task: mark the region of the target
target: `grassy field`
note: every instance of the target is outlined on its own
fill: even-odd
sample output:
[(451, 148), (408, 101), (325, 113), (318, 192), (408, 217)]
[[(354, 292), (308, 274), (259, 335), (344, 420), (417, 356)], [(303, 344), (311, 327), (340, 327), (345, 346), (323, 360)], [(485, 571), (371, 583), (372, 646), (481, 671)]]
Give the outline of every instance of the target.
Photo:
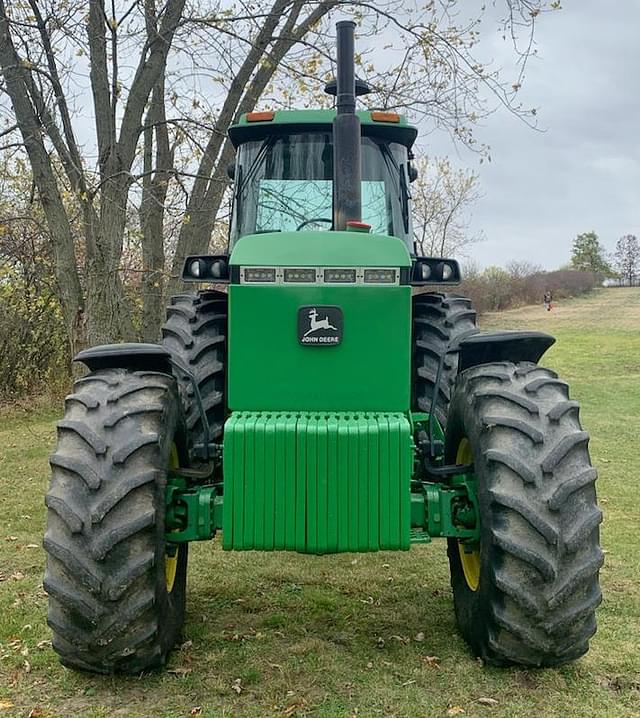
[(402, 554), (343, 555), (318, 558), (293, 555), (226, 554), (210, 543), (193, 546), (189, 580), (189, 603), (184, 646), (173, 654), (166, 672), (134, 678), (105, 678), (78, 674), (60, 667), (51, 648), (45, 619), (46, 597), (41, 586), (44, 558), (41, 542), (45, 516), (43, 497), (48, 481), (47, 457), (53, 446), (57, 407), (33, 414), (6, 410), (0, 417), (0, 716), (70, 716), (245, 717), (296, 716), (345, 717), (532, 716), (543, 717), (640, 716), (640, 488), (634, 466), (640, 430), (640, 289), (615, 289), (561, 304), (549, 314), (534, 306), (485, 318), (485, 327), (546, 329), (559, 339), (544, 361), (571, 383), (572, 395), (583, 403), (582, 420), (592, 436), (591, 456), (599, 471), (599, 498), (605, 513), (602, 540), (607, 560), (601, 575), (605, 599), (599, 611), (599, 629), (589, 654), (575, 664), (556, 670), (499, 670), (483, 666), (470, 655), (456, 632), (443, 541)]

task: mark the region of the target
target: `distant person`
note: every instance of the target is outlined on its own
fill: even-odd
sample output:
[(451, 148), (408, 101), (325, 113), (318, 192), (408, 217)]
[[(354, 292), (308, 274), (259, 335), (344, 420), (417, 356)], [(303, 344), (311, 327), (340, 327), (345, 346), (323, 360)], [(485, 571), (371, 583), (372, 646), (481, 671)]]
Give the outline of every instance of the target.
[(550, 311), (552, 307), (552, 294), (550, 290), (547, 290), (544, 294), (543, 301), (545, 310)]

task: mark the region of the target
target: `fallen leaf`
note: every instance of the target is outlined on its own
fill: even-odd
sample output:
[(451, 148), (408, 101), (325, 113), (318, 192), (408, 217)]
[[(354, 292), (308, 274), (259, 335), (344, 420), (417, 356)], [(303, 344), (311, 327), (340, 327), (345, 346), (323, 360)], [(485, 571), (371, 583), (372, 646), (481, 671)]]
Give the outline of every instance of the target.
[(366, 666), (368, 669), (372, 669), (373, 667), (373, 662), (369, 661)]
[(191, 709), (190, 714), (193, 718), (196, 718), (202, 715), (202, 710), (204, 709), (200, 706), (196, 706)]
[(31, 665), (29, 661), (25, 660), (23, 664), (24, 671), (27, 673), (30, 673), (31, 671)]
[(233, 691), (237, 693), (236, 694), (240, 695), (241, 694), (243, 689), (242, 686), (241, 680), (242, 679), (239, 678), (235, 679), (231, 686)]
[(36, 705), (30, 711), (27, 718), (44, 718), (45, 713), (44, 712), (40, 707)]
[(52, 645), (51, 640), (47, 639), (45, 640), (39, 641), (36, 646), (38, 649), (42, 650), (51, 646)]
[(406, 681), (400, 685), (402, 685), (403, 688), (412, 684), (414, 684), (417, 682), (413, 679)]
[(424, 632), (420, 631), (422, 632), (418, 632), (414, 638), (415, 641), (418, 642), (422, 642), (425, 640), (425, 636)]
[(4, 539), (7, 541), (11, 541), (12, 542), (17, 541), (18, 537), (16, 536), (8, 536)]
[(28, 549), (39, 549), (40, 547), (38, 544), (30, 543), (31, 544), (27, 544), (26, 547)]
[(167, 673), (179, 676), (184, 676), (192, 672), (192, 668), (180, 667), (174, 667), (176, 668), (168, 669)]
[(497, 705), (499, 702), (498, 700), (488, 697), (482, 697), (477, 699), (477, 702), (482, 705), (489, 706)]
[(308, 702), (304, 699), (300, 699), (287, 707), (282, 714), (282, 718), (290, 718), (298, 713), (299, 710), (304, 711), (308, 708)]
[(465, 713), (465, 711), (462, 707), (455, 705), (456, 706), (452, 706), (447, 710), (446, 715), (450, 717), (460, 715)]
[(378, 637), (376, 643), (377, 647), (381, 649), (384, 648), (385, 644), (385, 642), (383, 638), (382, 637)]
[(0, 710), (8, 710), (14, 707), (14, 703), (12, 701), (8, 700), (0, 700)]
[(179, 650), (184, 651), (189, 649), (193, 646), (193, 642), (191, 640), (185, 641), (187, 642), (182, 643)]
[(22, 572), (18, 571), (14, 572), (16, 573), (11, 574), (11, 579), (15, 581), (19, 581), (24, 579), (25, 576)]
[(435, 668), (440, 668), (440, 658), (437, 656), (426, 656), (422, 659), (428, 667)]
[(408, 645), (410, 642), (410, 638), (405, 636), (393, 635), (390, 638), (404, 645)]

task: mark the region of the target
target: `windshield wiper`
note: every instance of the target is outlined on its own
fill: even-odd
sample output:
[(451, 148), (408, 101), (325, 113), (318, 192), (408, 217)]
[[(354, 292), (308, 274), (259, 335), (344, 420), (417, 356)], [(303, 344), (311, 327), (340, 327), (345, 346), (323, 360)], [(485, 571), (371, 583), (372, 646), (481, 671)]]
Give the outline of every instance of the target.
[(238, 188), (238, 195), (242, 194), (246, 188), (248, 184), (253, 178), (266, 155), (268, 151), (273, 145), (277, 139), (275, 135), (270, 135), (264, 140), (251, 164), (242, 178), (241, 183)]
[(405, 232), (408, 233), (409, 229), (409, 204), (410, 196), (403, 167), (403, 165), (399, 165), (392, 152), (386, 144), (381, 143), (379, 146), (386, 164), (389, 171), (394, 170), (399, 178), (399, 198), (401, 206), (403, 224)]

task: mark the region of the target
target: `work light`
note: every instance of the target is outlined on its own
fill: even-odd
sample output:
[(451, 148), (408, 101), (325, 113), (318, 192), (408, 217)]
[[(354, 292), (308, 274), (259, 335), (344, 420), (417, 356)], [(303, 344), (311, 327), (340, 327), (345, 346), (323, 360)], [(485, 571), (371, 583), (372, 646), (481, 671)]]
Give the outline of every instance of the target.
[(316, 280), (316, 270), (313, 268), (284, 268), (284, 281), (292, 283), (314, 283)]
[(392, 284), (396, 282), (397, 274), (396, 269), (388, 269), (365, 269), (364, 274), (364, 283), (371, 283)]
[(276, 281), (276, 268), (250, 268), (248, 267), (244, 269), (244, 281), (247, 283), (270, 283)]
[(356, 283), (356, 269), (347, 269), (332, 268), (324, 270), (324, 283)]

